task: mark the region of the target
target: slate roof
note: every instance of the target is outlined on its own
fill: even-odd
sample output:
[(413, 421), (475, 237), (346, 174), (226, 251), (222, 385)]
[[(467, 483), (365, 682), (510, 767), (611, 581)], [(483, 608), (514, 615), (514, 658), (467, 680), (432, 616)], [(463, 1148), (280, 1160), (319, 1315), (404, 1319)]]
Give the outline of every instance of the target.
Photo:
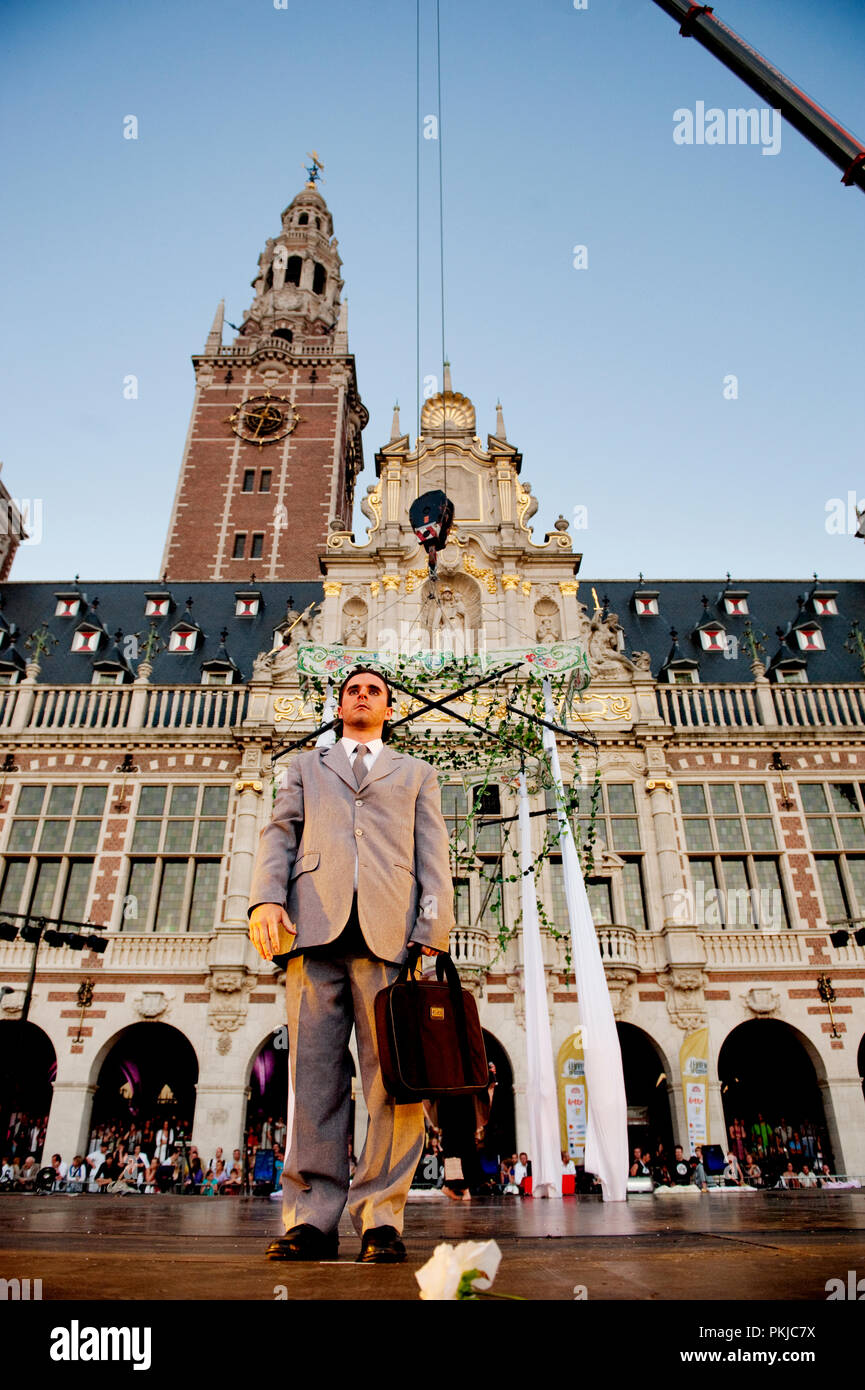
[[(157, 654), (151, 679), (155, 685), (198, 684), (202, 663), (220, 656), (221, 630), (227, 628), (226, 649), (245, 681), (250, 678), (255, 657), (273, 646), (273, 631), (285, 617), (290, 597), (297, 612), (324, 600), (321, 581), (238, 582), (83, 581), (76, 582), (6, 582), (0, 585), (0, 626), (15, 624), (19, 634), (13, 646), (25, 662), (31, 656), (22, 639), (44, 622), (58, 640), (42, 663), (40, 684), (91, 684), (94, 661), (113, 654), (116, 630), (145, 637), (151, 620), (145, 616), (145, 595), (168, 590), (174, 605), (167, 616), (157, 621), (157, 631), (167, 644), (170, 629), (186, 615), (202, 629), (203, 639), (195, 652)], [(700, 681), (711, 684), (751, 682), (750, 657), (740, 640), (748, 619), (725, 614), (722, 601), (724, 589), (746, 593), (752, 627), (766, 649), (762, 659), (774, 659), (781, 649), (786, 656), (804, 658), (809, 683), (863, 683), (859, 658), (844, 648), (855, 618), (865, 627), (865, 581), (820, 579), (817, 590), (835, 592), (839, 616), (816, 616), (808, 599), (815, 586), (813, 580), (762, 580), (652, 579), (595, 580), (580, 575), (578, 598), (593, 613), (592, 588), (616, 615), (625, 631), (624, 652), (649, 651), (653, 675), (659, 675), (673, 644), (671, 629), (677, 630), (680, 654), (697, 659)], [(695, 629), (707, 616), (722, 623), (726, 632), (740, 638), (736, 658), (702, 651)], [(70, 651), (72, 634), (82, 618), (102, 625), (107, 633), (95, 655)], [(827, 650), (802, 653), (791, 631), (803, 616), (821, 627)], [(79, 590), (89, 605), (75, 619), (55, 616), (56, 596)], [(252, 618), (235, 616), (235, 594), (254, 589), (262, 594), (260, 613)], [(636, 591), (658, 591), (658, 616), (637, 616), (633, 599)], [(0, 661), (8, 657), (9, 641), (0, 646)], [(789, 635), (782, 645), (775, 631), (779, 626)], [(704, 610), (702, 595), (710, 601)]]
[[(31, 654), (23, 639), (44, 622), (58, 641), (42, 661), (39, 682), (52, 685), (91, 684), (94, 661), (115, 655), (115, 632), (136, 633), (141, 644), (154, 620), (157, 633), (167, 646), (170, 630), (183, 618), (196, 624), (203, 632), (193, 653), (159, 652), (154, 660), (151, 682), (156, 685), (199, 684), (202, 663), (226, 655), (220, 651), (222, 629), (227, 628), (225, 648), (246, 682), (251, 677), (253, 662), (260, 652), (272, 649), (274, 629), (285, 619), (291, 597), (295, 611), (303, 612), (311, 602), (323, 603), (322, 582), (250, 582), (124, 581), (106, 582), (82, 580), (78, 582), (7, 582), (0, 586), (0, 619), (20, 630), (14, 646), (26, 662)], [(96, 654), (70, 651), (73, 632), (83, 620), (104, 626), (106, 633)], [(169, 592), (174, 605), (165, 617), (153, 620), (145, 614), (146, 594)], [(54, 616), (58, 594), (68, 595), (78, 590), (88, 602), (75, 617)], [(256, 617), (235, 616), (237, 593), (259, 591), (262, 598)], [(0, 646), (0, 660), (8, 659), (9, 641)], [(135, 671), (138, 663), (133, 659), (129, 665)], [(187, 611), (187, 598), (193, 599)]]
[[(595, 606), (592, 591), (616, 613), (625, 632), (625, 655), (641, 650), (650, 652), (652, 673), (657, 676), (674, 645), (670, 630), (675, 630), (681, 656), (696, 659), (701, 684), (749, 683), (752, 679), (750, 654), (740, 639), (748, 621), (765, 648), (760, 659), (773, 662), (780, 652), (787, 657), (804, 659), (808, 684), (863, 683), (861, 660), (844, 648), (855, 618), (865, 628), (865, 580), (806, 580), (692, 579), (593, 580), (580, 575), (578, 597), (592, 615)], [(703, 651), (696, 629), (707, 617), (722, 624), (726, 633), (739, 638), (737, 657)], [(802, 652), (791, 629), (804, 618), (820, 627), (825, 643), (824, 651)], [(809, 597), (813, 591), (835, 593), (838, 616), (817, 616)], [(633, 598), (640, 591), (658, 591), (658, 616), (638, 616)], [(748, 616), (727, 615), (722, 600), (724, 591), (747, 594)], [(775, 631), (780, 626), (786, 635), (782, 642)], [(703, 595), (710, 601), (704, 610)]]

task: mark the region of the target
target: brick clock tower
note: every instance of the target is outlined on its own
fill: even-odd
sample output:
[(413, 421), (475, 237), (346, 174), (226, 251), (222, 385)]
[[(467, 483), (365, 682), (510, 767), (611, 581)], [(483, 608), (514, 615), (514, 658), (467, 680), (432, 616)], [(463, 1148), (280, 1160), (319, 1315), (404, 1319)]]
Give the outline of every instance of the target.
[(160, 570), (167, 581), (247, 580), (313, 580), (321, 578), (320, 560), (330, 527), (350, 532), (355, 479), (363, 464), (361, 433), (369, 418), (358, 392), (354, 359), (348, 349), (346, 304), (341, 301), (340, 257), (329, 210), (317, 188), (318, 164), (314, 164), (307, 184), (283, 213), (281, 234), (267, 241), (253, 285), (256, 296), (232, 345), (223, 346), (223, 303), (219, 305), (203, 354), (193, 356), (196, 379), (194, 404)]

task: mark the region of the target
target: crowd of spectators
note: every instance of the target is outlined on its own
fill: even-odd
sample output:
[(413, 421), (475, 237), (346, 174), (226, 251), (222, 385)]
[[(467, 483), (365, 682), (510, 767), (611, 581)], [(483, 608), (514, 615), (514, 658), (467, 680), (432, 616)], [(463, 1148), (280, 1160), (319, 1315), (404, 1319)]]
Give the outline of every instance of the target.
[(16, 1160), (22, 1166), (27, 1156), (32, 1155), (37, 1161), (41, 1158), (47, 1126), (47, 1115), (37, 1115), (21, 1111), (11, 1112), (0, 1147), (3, 1153), (9, 1156), (10, 1160)]
[[(207, 1196), (234, 1195), (245, 1191), (265, 1195), (280, 1189), (284, 1158), (285, 1119), (270, 1117), (247, 1131), (244, 1148), (235, 1148), (230, 1154), (219, 1147), (204, 1159), (195, 1145), (188, 1144), (189, 1122), (154, 1119), (131, 1123), (115, 1122), (100, 1124), (91, 1133), (87, 1154), (75, 1154), (68, 1164), (58, 1153), (53, 1155), (49, 1164), (39, 1165), (39, 1150), (21, 1153), (20, 1139), (27, 1127), (22, 1123), (18, 1128), (19, 1143), (13, 1144), (8, 1137), (0, 1165), (0, 1192), (61, 1192), (72, 1196), (84, 1192), (118, 1195), (145, 1195), (168, 1192)], [(256, 1161), (259, 1152), (266, 1153), (266, 1176), (262, 1177)]]

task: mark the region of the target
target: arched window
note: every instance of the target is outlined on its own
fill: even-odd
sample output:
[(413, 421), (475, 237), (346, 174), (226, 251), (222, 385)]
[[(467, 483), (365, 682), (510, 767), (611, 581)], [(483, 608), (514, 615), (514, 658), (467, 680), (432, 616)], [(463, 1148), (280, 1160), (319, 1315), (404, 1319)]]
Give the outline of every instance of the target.
[(285, 279), (285, 284), (290, 284), (299, 285), (300, 281), (302, 262), (300, 256), (293, 256), (288, 259), (286, 266)]
[(291, 330), (285, 327), (281, 327), (274, 330), (271, 335), (274, 338), (281, 339), (290, 343), (293, 339), (293, 335)]
[(314, 293), (320, 295), (324, 293), (326, 284), (327, 274), (324, 266), (319, 263), (315, 263), (314, 270), (313, 284), (312, 288)]
[(301, 212), (298, 217), (298, 225), (307, 225), (309, 221), (309, 215), (305, 212)]

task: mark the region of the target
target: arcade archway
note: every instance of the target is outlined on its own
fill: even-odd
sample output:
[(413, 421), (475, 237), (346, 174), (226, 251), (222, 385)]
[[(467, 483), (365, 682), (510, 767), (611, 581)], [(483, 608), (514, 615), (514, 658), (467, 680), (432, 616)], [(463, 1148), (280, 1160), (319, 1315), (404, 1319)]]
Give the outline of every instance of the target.
[(125, 1029), (112, 1041), (101, 1063), (92, 1108), (88, 1152), (103, 1138), (120, 1138), (141, 1133), (140, 1142), (145, 1153), (152, 1154), (155, 1137), (167, 1122), (176, 1144), (187, 1141), (192, 1132), (199, 1067), (194, 1049), (185, 1035), (171, 1025), (155, 1021), (134, 1024)]
[(486, 1158), (499, 1160), (516, 1152), (516, 1135), (513, 1078), (513, 1069), (503, 1046), (489, 1031), (482, 1030), (489, 1065), (495, 1068), (495, 1085), (489, 1119), (485, 1128), (483, 1152)]
[(31, 1152), (40, 1161), (50, 1111), (57, 1068), (56, 1054), (51, 1040), (41, 1028), (29, 1021), (7, 1020), (0, 1022), (0, 1143), (4, 1156), (16, 1157), (21, 1164)]
[[(288, 1086), (288, 1055), (287, 1028), (283, 1026), (267, 1037), (258, 1050), (251, 1064), (245, 1127), (245, 1140), (247, 1153), (257, 1149), (271, 1150), (277, 1145), (284, 1150), (286, 1141), (286, 1129)], [(363, 1145), (365, 1133), (356, 1134), (355, 1117), (355, 1101), (352, 1097), (351, 1107), (350, 1130), (356, 1156)], [(353, 1082), (356, 1075), (354, 1059), (349, 1051), (350, 1066)]]
[[(669, 1069), (662, 1054), (650, 1036), (639, 1027), (625, 1022), (617, 1022), (625, 1085), (628, 1120), (629, 1152), (638, 1146), (656, 1155), (659, 1143), (663, 1144), (667, 1159), (673, 1156), (673, 1132), (668, 1091)], [(587, 1101), (591, 1107), (591, 1093)]]
[[(762, 1167), (768, 1166), (770, 1179), (785, 1168), (789, 1157), (776, 1149), (775, 1130), (789, 1130), (803, 1146), (801, 1154), (790, 1154), (798, 1171), (803, 1161), (813, 1165), (819, 1153), (832, 1170), (835, 1163), (820, 1083), (824, 1078), (818, 1057), (817, 1065), (806, 1042), (791, 1025), (776, 1019), (752, 1019), (736, 1027), (724, 1041), (719, 1056), (718, 1069), (726, 1128), (725, 1144), (729, 1144), (730, 1127), (736, 1120), (744, 1123), (748, 1151), (764, 1148), (764, 1159), (755, 1153)], [(766, 1143), (766, 1129), (773, 1137)]]

